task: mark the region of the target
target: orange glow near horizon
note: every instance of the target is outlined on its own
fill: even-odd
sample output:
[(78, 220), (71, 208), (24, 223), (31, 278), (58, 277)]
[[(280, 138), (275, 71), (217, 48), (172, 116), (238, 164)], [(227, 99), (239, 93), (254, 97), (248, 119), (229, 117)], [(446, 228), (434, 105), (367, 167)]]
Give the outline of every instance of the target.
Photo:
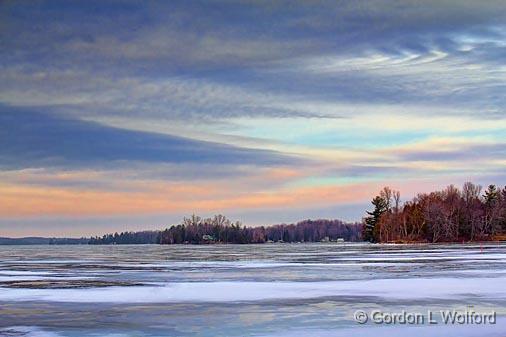
[(159, 187), (151, 192), (114, 192), (36, 187), (0, 186), (0, 215), (5, 217), (20, 216), (51, 215), (101, 215), (124, 214), (138, 214), (156, 212), (184, 212), (215, 211), (220, 212), (233, 209), (242, 209), (319, 206), (340, 203), (351, 203), (366, 200), (375, 190), (363, 184), (354, 185), (315, 187), (281, 189), (277, 191), (244, 192), (235, 194), (231, 191), (216, 191), (217, 187), (196, 188), (192, 186), (175, 188), (169, 187), (165, 189)]

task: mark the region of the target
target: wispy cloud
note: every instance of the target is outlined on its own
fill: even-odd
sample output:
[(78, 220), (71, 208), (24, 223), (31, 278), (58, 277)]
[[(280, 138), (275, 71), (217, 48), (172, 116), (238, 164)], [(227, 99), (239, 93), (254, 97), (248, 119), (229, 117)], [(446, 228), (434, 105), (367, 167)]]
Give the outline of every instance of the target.
[(504, 171), (506, 80), (506, 5), (504, 1), (438, 0), (421, 2), (388, 0), (339, 2), (273, 1), (175, 1), (167, 2), (109, 1), (39, 1), (27, 2), (4, 1), (0, 5), (0, 189), (3, 201), (0, 217), (14, 217), (69, 214), (79, 200), (87, 217), (106, 216), (128, 211), (145, 215), (186, 213), (201, 210), (250, 214), (256, 210), (289, 209), (291, 215), (310, 209), (330, 209), (335, 204), (365, 204), (375, 188), (389, 183), (404, 192), (471, 179), (496, 179), (495, 183), (505, 183)]

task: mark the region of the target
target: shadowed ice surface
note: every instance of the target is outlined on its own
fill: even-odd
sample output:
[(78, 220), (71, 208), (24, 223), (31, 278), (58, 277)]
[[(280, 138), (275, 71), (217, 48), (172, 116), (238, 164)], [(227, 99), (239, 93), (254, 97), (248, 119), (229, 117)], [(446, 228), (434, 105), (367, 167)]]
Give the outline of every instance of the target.
[[(136, 246), (0, 246), (0, 336), (353, 336), (465, 336), (506, 336), (506, 245), (380, 245), (335, 244), (294, 244), (175, 246), (142, 245)], [(427, 324), (376, 324), (370, 320), (362, 325), (354, 321), (355, 310), (393, 312), (433, 313), (437, 321), (440, 310), (463, 310), (479, 312), (497, 311), (496, 324)]]

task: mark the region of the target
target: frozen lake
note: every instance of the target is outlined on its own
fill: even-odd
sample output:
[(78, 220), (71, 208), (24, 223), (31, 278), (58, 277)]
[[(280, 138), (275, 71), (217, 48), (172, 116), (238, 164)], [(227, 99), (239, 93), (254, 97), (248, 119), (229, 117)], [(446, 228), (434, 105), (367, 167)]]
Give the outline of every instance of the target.
[[(175, 246), (144, 245), (140, 246), (0, 246), (0, 336), (353, 336), (459, 336), (506, 337), (506, 244), (412, 245), (330, 244), (294, 244)], [(496, 312), (496, 324), (445, 324), (441, 320), (434, 324), (377, 324), (369, 319), (366, 324), (358, 324), (353, 318), (357, 310), (386, 313), (439, 313), (446, 310), (485, 312)]]

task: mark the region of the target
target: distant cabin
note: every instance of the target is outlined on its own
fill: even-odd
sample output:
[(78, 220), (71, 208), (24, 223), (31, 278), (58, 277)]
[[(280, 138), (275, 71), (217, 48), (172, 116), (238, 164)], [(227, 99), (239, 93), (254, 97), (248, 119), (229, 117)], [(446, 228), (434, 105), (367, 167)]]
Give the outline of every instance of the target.
[(208, 234), (204, 235), (203, 234), (202, 240), (206, 242), (214, 242), (215, 240), (215, 238), (211, 235), (206, 235)]

